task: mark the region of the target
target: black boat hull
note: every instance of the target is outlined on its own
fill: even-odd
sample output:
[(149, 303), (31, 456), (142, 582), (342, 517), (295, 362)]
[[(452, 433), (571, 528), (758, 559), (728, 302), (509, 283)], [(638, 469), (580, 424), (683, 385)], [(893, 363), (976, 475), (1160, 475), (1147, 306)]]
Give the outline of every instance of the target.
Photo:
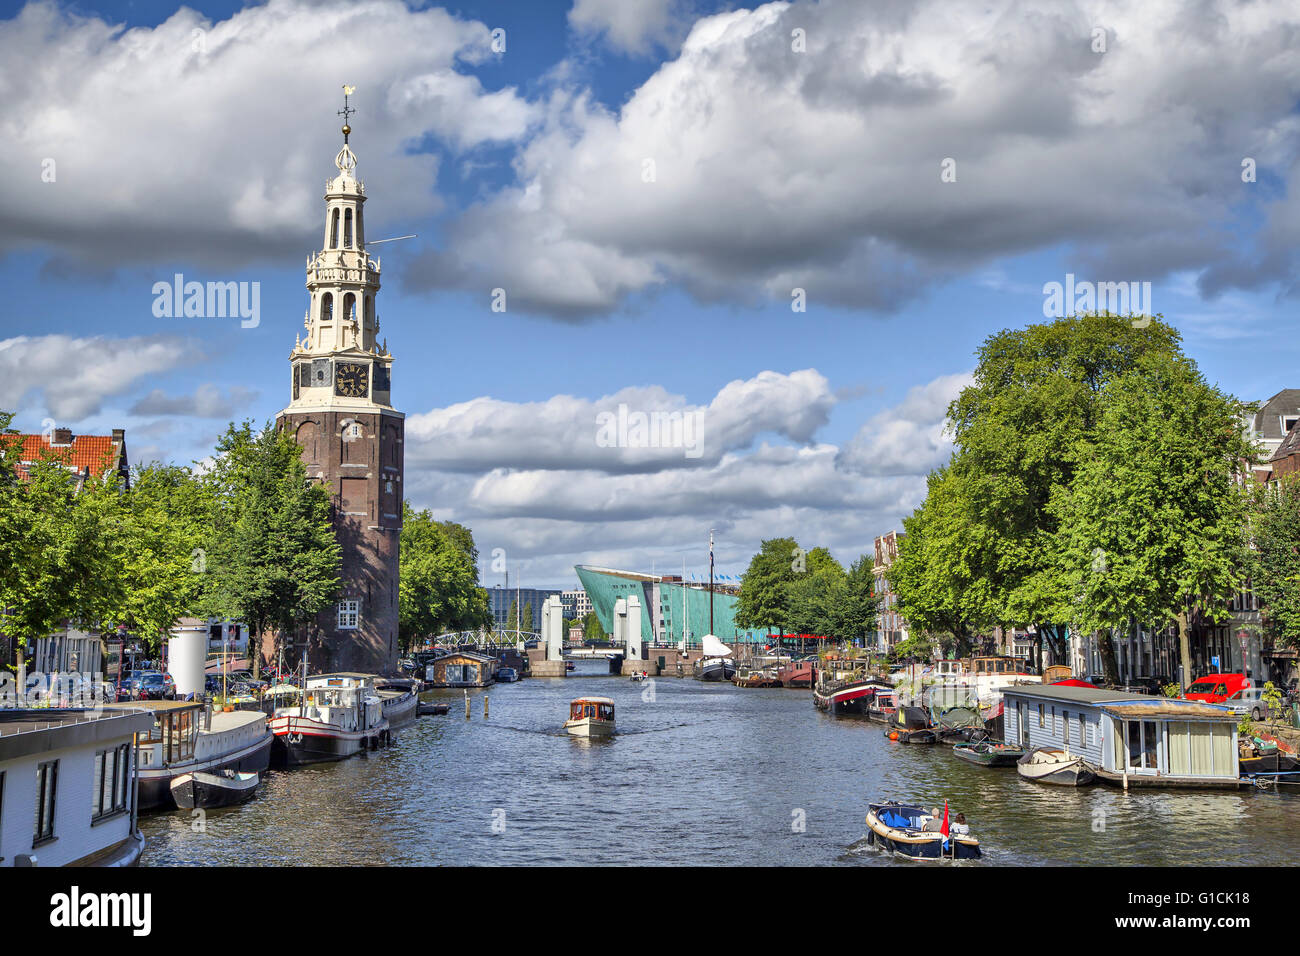
[(210, 783), (190, 775), (188, 780), (180, 786), (172, 786), (170, 793), (179, 809), (211, 809), (232, 806), (248, 801), (255, 795), (257, 785), (242, 787), (224, 786), (220, 783)]

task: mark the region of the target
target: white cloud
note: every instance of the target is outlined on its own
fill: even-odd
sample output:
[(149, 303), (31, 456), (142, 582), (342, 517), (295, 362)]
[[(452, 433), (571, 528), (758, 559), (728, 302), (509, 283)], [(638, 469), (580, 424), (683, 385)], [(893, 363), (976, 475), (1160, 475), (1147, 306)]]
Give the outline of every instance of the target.
[[(1300, 196), (1299, 60), (1291, 52), (1300, 16), (1291, 0), (1206, 0), (1192, 19), (1178, 0), (1126, 3), (1047, 0), (978, 5), (938, 2), (872, 4), (829, 2), (775, 3), (699, 19), (674, 60), (662, 64), (615, 113), (594, 105), (581, 89), (549, 101), (539, 131), (521, 143), (515, 165), (520, 182), (468, 209), (448, 230), (445, 246), (414, 263), (408, 278), (425, 287), (507, 288), (514, 306), (574, 319), (615, 309), (630, 296), (680, 282), (704, 299), (788, 300), (793, 287), (806, 288), (810, 302), (893, 310), (946, 279), (1006, 256), (1069, 245), (1078, 252), (1078, 273), (1155, 282), (1170, 271), (1207, 269), (1206, 288), (1286, 280), (1299, 241), (1288, 207), (1268, 190), (1242, 192), (1240, 158), (1257, 153), (1262, 168)], [(1227, 227), (1252, 198), (1268, 218), (1256, 248), (1241, 248)], [(1107, 52), (1092, 52), (1092, 30), (1107, 27)], [(956, 182), (940, 182), (941, 162), (956, 160)], [(793, 30), (805, 31), (807, 52), (792, 50)]]
[(174, 336), (156, 335), (125, 338), (77, 337), (57, 335), (21, 336), (0, 340), (0, 409), (30, 413), (28, 405), (38, 403), (63, 425), (99, 413), (104, 399), (126, 393), (141, 377), (172, 370), (177, 366), (198, 361), (202, 354), (196, 345)]
[(191, 395), (168, 396), (162, 389), (155, 389), (135, 402), (130, 409), (130, 414), (145, 416), (191, 416), (201, 418), (230, 418), (240, 410), (247, 407), (259, 394), (256, 390), (235, 385), (223, 392), (212, 383), (206, 383), (199, 386)]
[(970, 375), (944, 376), (910, 391), (901, 403), (874, 416), (843, 449), (817, 438), (835, 401), (828, 382), (814, 369), (784, 374), (771, 371), (723, 386), (706, 407), (706, 455), (692, 462), (679, 455), (598, 448), (591, 442), (596, 412), (622, 400), (638, 401), (646, 408), (685, 408), (684, 400), (656, 387), (631, 389), (593, 401), (563, 395), (535, 404), (482, 399), (407, 417), (406, 490), (412, 504), (470, 525), (483, 555), (497, 547), (536, 584), (568, 582), (573, 562), (671, 570), (716, 527), (720, 533), (720, 560), (740, 570), (763, 538), (792, 535), (807, 546), (825, 545), (847, 562), (868, 550), (875, 535), (890, 530), (924, 498), (926, 471), (946, 457), (941, 436), (946, 403)]
[[(340, 142), (338, 116), (343, 80), (356, 86), (353, 142), (362, 175), (384, 183), (370, 210), (417, 215), (435, 212), (440, 203), (431, 190), (438, 168), (436, 157), (406, 148), (427, 133), (460, 150), (522, 136), (533, 110), (510, 89), (487, 93), (475, 77), (458, 73), (457, 65), (490, 57), (488, 28), (436, 9), (412, 10), (397, 0), (321, 2), (270, 0), (213, 23), (185, 6), (157, 26), (125, 28), (45, 2), (28, 4), (14, 19), (0, 22), (0, 50), (7, 99), (24, 107), (0, 113), (0, 128), (13, 178), (27, 176), (29, 185), (9, 190), (0, 212), (0, 243), (45, 243), (78, 262), (115, 265), (128, 258), (146, 262), (192, 254), (205, 261), (258, 262), (271, 254), (301, 253), (304, 225), (318, 221), (321, 190)], [(46, 159), (54, 161), (54, 182), (41, 181)]]
[(576, 0), (568, 15), (569, 24), (578, 32), (603, 37), (613, 48), (635, 55), (649, 54), (656, 46), (668, 46), (677, 36), (682, 4), (674, 0)]

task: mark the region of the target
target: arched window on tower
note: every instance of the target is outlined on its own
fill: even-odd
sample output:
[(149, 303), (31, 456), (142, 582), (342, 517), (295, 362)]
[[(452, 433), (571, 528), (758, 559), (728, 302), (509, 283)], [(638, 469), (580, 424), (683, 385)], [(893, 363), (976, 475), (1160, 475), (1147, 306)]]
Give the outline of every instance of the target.
[(323, 294), (321, 302), (321, 321), (327, 323), (333, 321), (333, 299), (332, 294), (327, 292)]
[(367, 327), (373, 327), (374, 319), (374, 301), (372, 296), (366, 296), (364, 301), (365, 303), (365, 322)]
[(359, 206), (356, 211), (356, 247), (359, 249), (364, 248), (365, 240), (364, 240), (363, 217), (361, 208)]
[(345, 210), (344, 221), (344, 248), (350, 249), (353, 248), (352, 239), (352, 209)]
[(356, 316), (355, 294), (350, 292), (345, 294), (344, 301), (344, 311), (343, 313), (345, 322), (355, 322)]
[(334, 249), (338, 247), (338, 210), (334, 209), (331, 214), (330, 239), (330, 248)]

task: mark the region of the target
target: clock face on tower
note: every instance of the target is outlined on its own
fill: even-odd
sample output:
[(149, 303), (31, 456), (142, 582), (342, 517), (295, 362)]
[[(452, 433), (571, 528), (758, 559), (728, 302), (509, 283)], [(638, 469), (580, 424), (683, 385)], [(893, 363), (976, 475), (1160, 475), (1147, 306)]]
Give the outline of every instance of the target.
[(368, 394), (369, 364), (340, 362), (335, 365), (334, 391), (337, 396), (353, 398), (365, 398)]

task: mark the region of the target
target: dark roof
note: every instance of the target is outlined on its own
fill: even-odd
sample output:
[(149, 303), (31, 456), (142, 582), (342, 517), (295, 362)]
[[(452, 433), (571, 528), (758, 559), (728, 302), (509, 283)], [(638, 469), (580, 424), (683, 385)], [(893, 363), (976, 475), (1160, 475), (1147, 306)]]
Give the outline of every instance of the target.
[(1277, 462), (1294, 455), (1300, 454), (1300, 422), (1298, 422), (1288, 433), (1277, 450), (1271, 458), (1269, 462)]
[(1283, 437), (1279, 416), (1300, 413), (1300, 389), (1283, 389), (1261, 404), (1254, 417), (1253, 425), (1255, 430), (1263, 439), (1278, 440)]

